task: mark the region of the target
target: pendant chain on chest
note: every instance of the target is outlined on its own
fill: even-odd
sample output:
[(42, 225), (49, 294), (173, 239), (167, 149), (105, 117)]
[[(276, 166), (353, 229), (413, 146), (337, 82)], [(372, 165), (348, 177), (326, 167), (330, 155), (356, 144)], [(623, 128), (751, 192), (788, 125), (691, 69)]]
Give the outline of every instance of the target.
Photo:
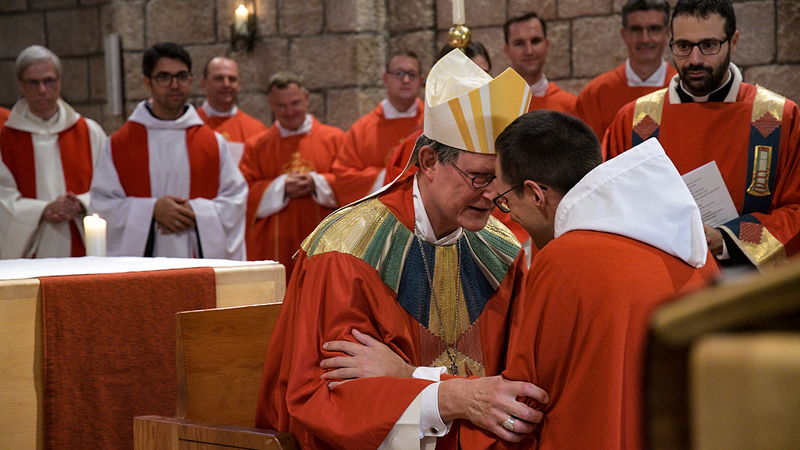
[[(460, 306), (458, 301), (461, 289), (460, 270), (460, 240), (456, 243), (457, 283), (455, 293), (456, 297), (454, 303), (455, 311), (452, 334), (452, 344), (448, 343), (443, 324), (442, 317), (441, 308), (435, 291), (432, 274), (430, 270), (422, 239), (416, 234), (422, 256), (426, 274), (429, 285), (440, 330), (446, 345), (446, 352), (450, 360), (450, 373), (453, 375), (458, 375), (458, 369), (456, 361), (456, 349), (457, 335), (459, 323), (459, 312)], [(444, 277), (440, 277), (442, 281), (441, 292), (444, 292)]]

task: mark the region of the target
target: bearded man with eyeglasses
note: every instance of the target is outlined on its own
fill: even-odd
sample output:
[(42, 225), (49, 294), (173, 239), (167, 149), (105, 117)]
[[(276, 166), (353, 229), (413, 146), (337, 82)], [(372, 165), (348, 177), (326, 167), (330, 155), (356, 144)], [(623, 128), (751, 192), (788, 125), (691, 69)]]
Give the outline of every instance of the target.
[(245, 260), (244, 221), (248, 186), (229, 153), (225, 139), (206, 125), (191, 104), (187, 103), (192, 83), (191, 58), (183, 48), (173, 43), (158, 43), (143, 53), (144, 84), (151, 93), (151, 98), (138, 104), (124, 126), (108, 139), (93, 179), (91, 208), (107, 221), (107, 248), (109, 256), (146, 256), (215, 258)]
[(386, 65), (382, 78), (386, 91), (386, 97), (370, 112), (356, 121), (346, 133), (332, 167), (336, 179), (333, 187), (340, 204), (345, 205), (361, 198), (383, 186), (384, 182), (386, 164), (394, 149), (415, 129), (422, 125), (424, 108), (419, 95), (425, 79), (418, 57), (414, 52), (408, 51), (393, 55)]
[(762, 269), (784, 263), (800, 250), (800, 119), (797, 104), (760, 86), (744, 83), (740, 71), (730, 60), (739, 40), (734, 9), (729, 0), (679, 0), (672, 13), (672, 38), (670, 46), (678, 73), (667, 88), (642, 97), (623, 108), (605, 136), (603, 147), (609, 159), (652, 137), (657, 137), (680, 173), (684, 174), (715, 160), (739, 216), (717, 227), (704, 225), (710, 251), (723, 266), (738, 266)]
[(0, 134), (0, 152), (2, 159), (0, 166), (0, 259), (85, 256), (83, 220), (90, 203), (89, 191), (93, 170), (107, 136), (96, 122), (82, 116), (60, 98), (62, 70), (61, 61), (51, 50), (36, 44), (23, 50), (15, 62), (17, 81), (23, 96), (14, 106)]

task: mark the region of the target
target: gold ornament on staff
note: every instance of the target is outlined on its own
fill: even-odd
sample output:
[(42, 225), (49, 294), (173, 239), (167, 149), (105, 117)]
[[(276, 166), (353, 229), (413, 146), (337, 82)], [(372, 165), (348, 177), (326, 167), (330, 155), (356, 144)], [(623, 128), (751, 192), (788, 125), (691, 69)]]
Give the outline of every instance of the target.
[(465, 48), (469, 45), (471, 38), (471, 31), (464, 25), (465, 21), (464, 0), (452, 0), (453, 16), (453, 25), (449, 30), (448, 41), (451, 46), (455, 48)]

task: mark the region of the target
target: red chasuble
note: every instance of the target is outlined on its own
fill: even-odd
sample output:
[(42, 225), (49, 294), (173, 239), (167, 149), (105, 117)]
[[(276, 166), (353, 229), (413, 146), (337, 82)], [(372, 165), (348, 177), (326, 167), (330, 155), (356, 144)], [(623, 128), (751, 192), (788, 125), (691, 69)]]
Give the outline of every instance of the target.
[(669, 85), (670, 81), (677, 72), (672, 65), (667, 64), (667, 73), (662, 87), (629, 86), (626, 74), (626, 64), (624, 63), (612, 71), (601, 74), (588, 83), (581, 92), (578, 98), (576, 106), (576, 115), (591, 127), (602, 141), (606, 130), (613, 121), (620, 109), (628, 103), (642, 96)]
[[(147, 128), (140, 123), (127, 121), (120, 130), (111, 137), (112, 156), (120, 182), (127, 196), (147, 198), (151, 196), (151, 188)], [(186, 140), (190, 169), (190, 198), (201, 198), (212, 199), (218, 196), (220, 163), (216, 137), (211, 129), (205, 126), (193, 126), (186, 129)]]
[(551, 401), (543, 406), (529, 399), (527, 404), (545, 412), (543, 421), (529, 438), (517, 444), (500, 441), (493, 435), (473, 426), (462, 430), (462, 441), (471, 443), (463, 449), (501, 448), (578, 449), (614, 450), (643, 448), (642, 423), (643, 400), (641, 396), (648, 320), (655, 307), (676, 296), (702, 287), (715, 278), (719, 271), (713, 263), (697, 269), (656, 248), (620, 235), (590, 231), (572, 231), (548, 243), (534, 258), (527, 281), (525, 302), (517, 302), (512, 316), (507, 363), (503, 376), (509, 379), (533, 382), (548, 393)]
[[(429, 323), (433, 309), (428, 284), (423, 282), (422, 250), (433, 264), (434, 278), (451, 266), (439, 258), (440, 253), (456, 254), (454, 244), (447, 249), (418, 241), (413, 235), (414, 219), (411, 179), (407, 179), (381, 196), (338, 211), (327, 218), (303, 244), (303, 249), (289, 283), (281, 312), (267, 355), (257, 409), (256, 426), (293, 432), (303, 449), (376, 449), (412, 401), (431, 382), (412, 378), (365, 378), (354, 380), (330, 390), (321, 378), (320, 360), (331, 355), (320, 348), (324, 342), (340, 339), (354, 341), (350, 331), (355, 328), (379, 339), (413, 365), (431, 365), (440, 360), (447, 346), (437, 333), (435, 323)], [(486, 229), (477, 233), (465, 232), (459, 240), (458, 258), (462, 283), (462, 320), (467, 323), (456, 343), (459, 370), (461, 375), (483, 369), (486, 375), (497, 374), (505, 354), (507, 328), (512, 300), (523, 290), (524, 260), (509, 231), (491, 219)], [(439, 440), (437, 448), (455, 448), (458, 429), (456, 425), (447, 438)]]
[(234, 142), (245, 143), (247, 139), (256, 135), (268, 129), (262, 122), (244, 113), (239, 109), (235, 115), (228, 117), (223, 117), (217, 116), (211, 117), (207, 115), (202, 107), (196, 109), (201, 119), (215, 131), (219, 133), (229, 142)]
[(247, 255), (249, 260), (276, 260), (285, 266), (287, 279), (291, 275), (295, 262), (292, 258), (299, 248), (301, 243), (327, 215), (334, 211), (316, 203), (312, 196), (292, 199), (284, 209), (268, 217), (256, 218), (256, 213), (264, 193), (275, 178), (283, 174), (314, 171), (322, 175), (331, 186), (334, 179), (330, 169), (343, 133), (337, 128), (323, 124), (314, 119), (311, 131), (304, 135), (281, 137), (279, 129), (275, 126), (254, 141), (247, 143), (240, 168), (249, 186), (247, 213)]
[[(758, 223), (747, 225), (741, 228), (738, 244), (756, 266), (784, 262), (800, 250), (800, 112), (794, 102), (786, 100), (782, 109), (774, 114), (767, 111), (757, 119), (755, 126), (751, 125), (757, 87), (742, 82), (736, 101), (731, 103), (717, 102), (670, 104), (667, 94), (660, 117), (660, 125), (652, 120), (642, 120), (636, 128), (641, 136), (658, 128), (658, 140), (680, 173), (684, 174), (711, 161), (716, 161), (727, 188), (737, 209), (741, 215), (746, 191), (751, 183), (752, 174), (748, 173), (749, 151), (752, 128), (767, 134), (779, 128), (780, 136), (779, 147), (770, 151), (778, 151), (777, 166), (769, 169), (774, 171), (774, 189), (767, 213), (751, 213)], [(604, 138), (603, 148), (609, 159), (632, 147), (634, 112), (637, 102), (631, 102), (622, 109)], [(775, 119), (779, 113), (783, 121)]]
[[(58, 142), (66, 190), (75, 194), (82, 194), (88, 192), (91, 185), (93, 170), (91, 143), (88, 126), (85, 120), (82, 116), (73, 126), (59, 133)], [(9, 128), (3, 128), (0, 132), (0, 148), (2, 148), (2, 160), (14, 177), (21, 196), (29, 198), (37, 198), (36, 187), (35, 162), (33, 142), (31, 133)], [(86, 256), (85, 247), (77, 226), (74, 221), (70, 221), (71, 247), (71, 256)]]
[(530, 105), (528, 111), (532, 111), (542, 109), (552, 110), (573, 115), (575, 114), (575, 106), (577, 99), (575, 95), (560, 88), (553, 82), (549, 82), (544, 97), (532, 96)]
[(417, 98), (417, 115), (410, 118), (385, 119), (381, 103), (372, 111), (355, 122), (346, 133), (336, 159), (333, 164), (333, 169), (336, 179), (333, 187), (340, 204), (345, 205), (362, 198), (368, 194), (378, 175), (385, 167), (390, 156), (394, 150), (414, 129), (423, 124), (424, 104)]

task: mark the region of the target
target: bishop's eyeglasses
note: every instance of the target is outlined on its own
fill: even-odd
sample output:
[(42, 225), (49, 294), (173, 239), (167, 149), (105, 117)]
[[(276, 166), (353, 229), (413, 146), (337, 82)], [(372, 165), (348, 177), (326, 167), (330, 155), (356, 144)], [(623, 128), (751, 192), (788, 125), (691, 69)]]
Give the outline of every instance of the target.
[(490, 184), (496, 177), (495, 175), (487, 172), (478, 173), (473, 176), (471, 176), (458, 167), (456, 164), (451, 162), (454, 167), (466, 177), (471, 180), (472, 187), (476, 189), (480, 189), (484, 188)]

